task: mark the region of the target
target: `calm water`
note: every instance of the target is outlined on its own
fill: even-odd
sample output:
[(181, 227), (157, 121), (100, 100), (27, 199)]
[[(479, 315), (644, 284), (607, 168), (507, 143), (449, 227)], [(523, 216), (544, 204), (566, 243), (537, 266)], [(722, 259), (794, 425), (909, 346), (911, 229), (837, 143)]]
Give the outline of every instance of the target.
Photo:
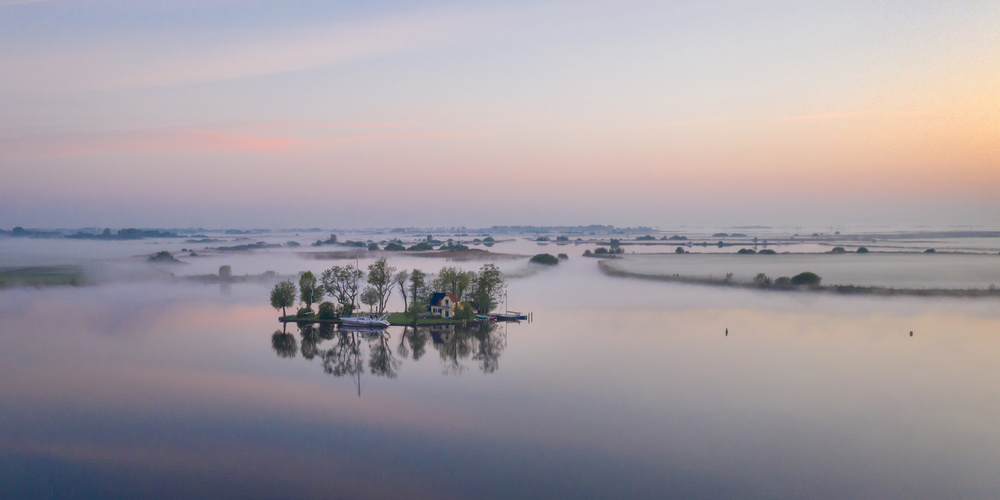
[[(132, 497), (136, 496), (494, 498), (528, 497), (823, 498), (997, 498), (1000, 494), (1000, 385), (1000, 302), (987, 300), (878, 299), (807, 294), (775, 294), (607, 278), (573, 246), (569, 262), (541, 271), (517, 261), (500, 263), (510, 273), (509, 308), (534, 312), (534, 321), (476, 329), (433, 332), (392, 327), (381, 337), (291, 326), (282, 334), (263, 285), (209, 286), (153, 282), (119, 283), (84, 288), (0, 289), (0, 497)], [(234, 273), (323, 269), (339, 262), (307, 260), (285, 251), (241, 257), (209, 257), (192, 263), (187, 273), (214, 271), (220, 263), (233, 263)], [(399, 258), (393, 264), (434, 270), (447, 263), (476, 269), (480, 263), (449, 263), (431, 259)], [(513, 242), (511, 248), (533, 250), (530, 242)], [(138, 254), (114, 250), (114, 259)]]

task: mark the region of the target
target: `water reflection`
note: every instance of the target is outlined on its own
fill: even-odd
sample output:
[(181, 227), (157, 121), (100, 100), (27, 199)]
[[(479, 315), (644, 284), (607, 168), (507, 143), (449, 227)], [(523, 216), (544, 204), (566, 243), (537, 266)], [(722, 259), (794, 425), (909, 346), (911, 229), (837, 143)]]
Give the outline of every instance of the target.
[(472, 326), (438, 325), (396, 328), (398, 341), (394, 340), (392, 331), (358, 330), (326, 324), (297, 324), (298, 337), (286, 331), (278, 330), (271, 335), (272, 348), (280, 358), (293, 358), (300, 354), (307, 362), (319, 357), (325, 373), (337, 377), (350, 376), (355, 379), (360, 396), (360, 376), (366, 372), (374, 376), (394, 379), (398, 377), (404, 361), (419, 362), (428, 351), (428, 344), (438, 353), (443, 374), (460, 374), (469, 369), (472, 360), (482, 373), (495, 373), (499, 368), (499, 359), (506, 347), (508, 323), (477, 324)]
[(271, 339), (272, 347), (279, 357), (284, 358), (294, 358), (298, 350), (297, 343), (294, 335), (287, 333), (287, 331), (277, 330), (272, 334)]

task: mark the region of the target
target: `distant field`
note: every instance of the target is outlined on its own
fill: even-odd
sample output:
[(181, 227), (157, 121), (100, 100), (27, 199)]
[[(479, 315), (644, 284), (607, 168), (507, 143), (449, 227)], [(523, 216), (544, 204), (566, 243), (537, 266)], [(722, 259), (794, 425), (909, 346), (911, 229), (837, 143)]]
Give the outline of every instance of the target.
[(724, 278), (727, 273), (733, 273), (733, 280), (749, 282), (760, 272), (773, 279), (808, 271), (821, 275), (823, 285), (849, 285), (906, 288), (987, 288), (993, 285), (1000, 286), (1000, 255), (882, 253), (856, 254), (843, 254), (732, 255), (728, 254), (641, 255), (627, 255), (623, 258), (606, 262), (609, 267), (629, 273), (654, 277), (676, 275), (701, 278)]
[(0, 287), (13, 286), (47, 286), (70, 285), (76, 286), (86, 284), (83, 272), (78, 266), (47, 266), (45, 267), (34, 267), (11, 269), (0, 269)]

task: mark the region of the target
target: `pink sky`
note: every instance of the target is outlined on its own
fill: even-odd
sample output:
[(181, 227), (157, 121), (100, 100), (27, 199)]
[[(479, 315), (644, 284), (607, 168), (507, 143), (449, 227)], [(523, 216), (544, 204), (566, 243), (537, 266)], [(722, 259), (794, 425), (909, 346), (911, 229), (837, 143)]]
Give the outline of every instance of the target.
[(0, 26), (12, 27), (0, 45), (0, 168), (0, 226), (291, 226), (360, 227), (376, 225), (608, 224), (657, 226), (749, 224), (996, 225), (1000, 211), (1000, 6), (990, 2), (930, 5), (809, 4), (720, 2), (709, 7), (637, 2), (531, 3), (494, 8), (406, 4), (396, 7), (346, 8), (307, 4), (301, 13), (272, 2), (213, 2), (141, 6), (114, 1), (85, 7), (73, 2), (0, 3)]

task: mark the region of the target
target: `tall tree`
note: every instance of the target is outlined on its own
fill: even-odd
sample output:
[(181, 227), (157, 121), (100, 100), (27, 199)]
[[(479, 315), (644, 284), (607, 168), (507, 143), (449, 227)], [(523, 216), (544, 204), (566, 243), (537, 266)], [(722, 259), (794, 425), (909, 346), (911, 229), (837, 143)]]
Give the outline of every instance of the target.
[(473, 299), (479, 310), (480, 314), (487, 314), (497, 306), (504, 295), (506, 288), (506, 284), (503, 274), (495, 264), (488, 263), (483, 265), (477, 274), (474, 284)]
[(385, 310), (394, 283), (393, 278), (396, 268), (388, 265), (386, 260), (383, 256), (375, 262), (368, 266), (368, 283), (378, 296), (377, 307), (377, 313), (382, 314)]
[(352, 265), (345, 266), (334, 266), (321, 274), (320, 280), (326, 293), (335, 298), (341, 305), (343, 309), (342, 314), (349, 314), (354, 309), (359, 290), (360, 282), (364, 274), (361, 270), (356, 268)]
[(409, 271), (404, 269), (395, 274), (393, 278), (394, 283), (398, 286), (399, 290), (404, 302), (404, 311), (408, 310), (407, 292), (410, 275)]
[(426, 273), (425, 273), (419, 269), (413, 269), (410, 275), (411, 304), (420, 304), (426, 302), (427, 298), (426, 281)]
[(473, 281), (475, 277), (475, 273), (471, 272), (466, 272), (451, 266), (447, 266), (442, 268), (432, 283), (432, 286), (435, 292), (444, 292), (454, 294), (457, 301), (462, 301), (465, 292)]
[(295, 285), (290, 280), (285, 280), (274, 285), (270, 293), (270, 299), (272, 307), (282, 310), (282, 316), (287, 316), (285, 309), (294, 305), (296, 293)]
[(323, 290), (318, 283), (316, 278), (311, 271), (305, 271), (300, 277), (299, 282), (300, 300), (310, 308), (312, 303), (321, 301), (324, 295)]

